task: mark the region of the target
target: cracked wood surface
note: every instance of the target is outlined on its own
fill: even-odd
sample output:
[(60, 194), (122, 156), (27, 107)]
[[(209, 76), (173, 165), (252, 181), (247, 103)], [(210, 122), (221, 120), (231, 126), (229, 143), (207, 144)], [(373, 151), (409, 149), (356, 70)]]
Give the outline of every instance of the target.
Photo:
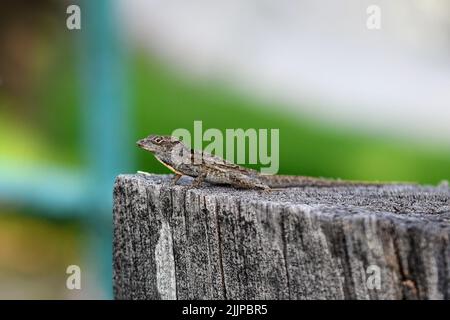
[[(114, 191), (114, 291), (116, 299), (450, 299), (450, 188), (446, 185), (435, 187), (410, 185), (325, 187), (292, 188), (268, 193), (208, 185), (199, 189), (189, 189), (190, 178), (182, 178), (177, 186), (170, 186), (171, 175), (120, 175), (116, 181)], [(372, 268), (380, 268), (380, 289), (368, 286), (374, 274)]]

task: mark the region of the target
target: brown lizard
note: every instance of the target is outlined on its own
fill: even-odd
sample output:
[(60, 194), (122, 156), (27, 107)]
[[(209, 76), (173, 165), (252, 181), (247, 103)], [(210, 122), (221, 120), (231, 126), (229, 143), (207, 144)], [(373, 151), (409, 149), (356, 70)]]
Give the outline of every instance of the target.
[(176, 184), (179, 179), (184, 175), (195, 178), (192, 185), (197, 188), (204, 181), (215, 184), (226, 184), (237, 188), (270, 190), (274, 188), (299, 187), (312, 186), (330, 187), (337, 186), (380, 186), (386, 183), (349, 181), (299, 176), (273, 175), (264, 175), (255, 170), (240, 166), (208, 153), (191, 149), (187, 147), (177, 138), (170, 136), (151, 135), (146, 138), (137, 141), (137, 145), (143, 149), (152, 152), (159, 161), (175, 173), (173, 184)]

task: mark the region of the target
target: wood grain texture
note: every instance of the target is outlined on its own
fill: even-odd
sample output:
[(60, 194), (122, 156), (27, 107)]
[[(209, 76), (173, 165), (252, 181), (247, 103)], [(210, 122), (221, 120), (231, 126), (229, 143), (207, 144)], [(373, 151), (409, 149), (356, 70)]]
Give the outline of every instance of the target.
[[(120, 175), (116, 181), (114, 191), (114, 293), (116, 299), (450, 299), (450, 190), (446, 184), (437, 187), (402, 185), (355, 187), (293, 188), (269, 193), (216, 186), (207, 186), (197, 189), (188, 188), (189, 178), (183, 178), (177, 186), (170, 186), (171, 175)], [(367, 284), (372, 274), (371, 268), (380, 268), (380, 289), (372, 288)]]

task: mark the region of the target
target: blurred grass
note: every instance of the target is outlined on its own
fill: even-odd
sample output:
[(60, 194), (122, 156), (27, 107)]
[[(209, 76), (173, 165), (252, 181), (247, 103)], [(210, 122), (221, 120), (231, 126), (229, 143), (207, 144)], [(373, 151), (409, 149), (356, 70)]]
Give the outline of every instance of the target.
[[(329, 127), (306, 118), (294, 117), (286, 113), (278, 112), (280, 106), (272, 105), (264, 105), (249, 98), (238, 95), (214, 82), (194, 82), (189, 78), (182, 77), (154, 59), (149, 59), (142, 54), (133, 61), (130, 77), (133, 84), (131, 95), (134, 99), (137, 124), (136, 140), (151, 133), (170, 134), (175, 128), (185, 128), (193, 132), (193, 121), (202, 119), (204, 131), (208, 128), (217, 128), (223, 131), (227, 128), (280, 128), (280, 173), (332, 177), (338, 177), (346, 179), (391, 181), (414, 181), (422, 183), (437, 183), (444, 179), (450, 179), (450, 151), (442, 146), (437, 148), (431, 141), (429, 145), (416, 144), (386, 137), (378, 137), (360, 132)], [(138, 152), (139, 169), (154, 172), (168, 172), (146, 152)]]
[[(149, 154), (136, 148), (135, 141), (151, 133), (170, 134), (175, 128), (185, 128), (192, 131), (194, 120), (202, 120), (204, 129), (217, 128), (223, 131), (227, 128), (280, 128), (280, 173), (330, 177), (339, 177), (345, 179), (393, 181), (412, 181), (435, 184), (444, 179), (450, 179), (450, 150), (443, 146), (435, 146), (432, 141), (426, 145), (383, 136), (375, 136), (364, 132), (340, 129), (306, 118), (281, 112), (278, 105), (267, 105), (249, 97), (237, 94), (219, 83), (211, 81), (195, 81), (176, 72), (154, 58), (142, 53), (137, 53), (126, 63), (129, 79), (129, 95), (131, 99), (132, 124), (134, 140), (129, 142), (129, 151), (137, 156), (138, 161), (135, 169), (153, 172), (169, 172)], [(67, 61), (77, 62), (72, 53), (68, 52), (56, 57), (52, 68), (44, 77), (36, 91), (38, 103), (42, 107), (37, 118), (38, 126), (22, 125), (7, 113), (7, 108), (0, 108), (0, 145), (3, 157), (9, 157), (19, 161), (41, 162), (72, 167), (81, 167), (83, 163), (81, 131), (82, 133), (80, 98), (80, 87), (75, 63), (68, 65)], [(7, 100), (0, 96), (0, 103), (5, 107)]]

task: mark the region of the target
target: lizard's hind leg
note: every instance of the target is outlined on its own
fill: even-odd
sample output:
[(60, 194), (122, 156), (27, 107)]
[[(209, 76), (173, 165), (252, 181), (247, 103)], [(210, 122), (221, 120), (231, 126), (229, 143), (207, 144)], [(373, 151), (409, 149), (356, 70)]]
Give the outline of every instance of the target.
[(257, 189), (267, 191), (271, 190), (269, 186), (252, 177), (251, 177), (244, 175), (238, 175), (232, 177), (232, 184), (234, 187), (246, 189)]
[(206, 177), (206, 173), (201, 173), (203, 174), (198, 175), (194, 180), (191, 186), (195, 188), (197, 188), (201, 186)]

